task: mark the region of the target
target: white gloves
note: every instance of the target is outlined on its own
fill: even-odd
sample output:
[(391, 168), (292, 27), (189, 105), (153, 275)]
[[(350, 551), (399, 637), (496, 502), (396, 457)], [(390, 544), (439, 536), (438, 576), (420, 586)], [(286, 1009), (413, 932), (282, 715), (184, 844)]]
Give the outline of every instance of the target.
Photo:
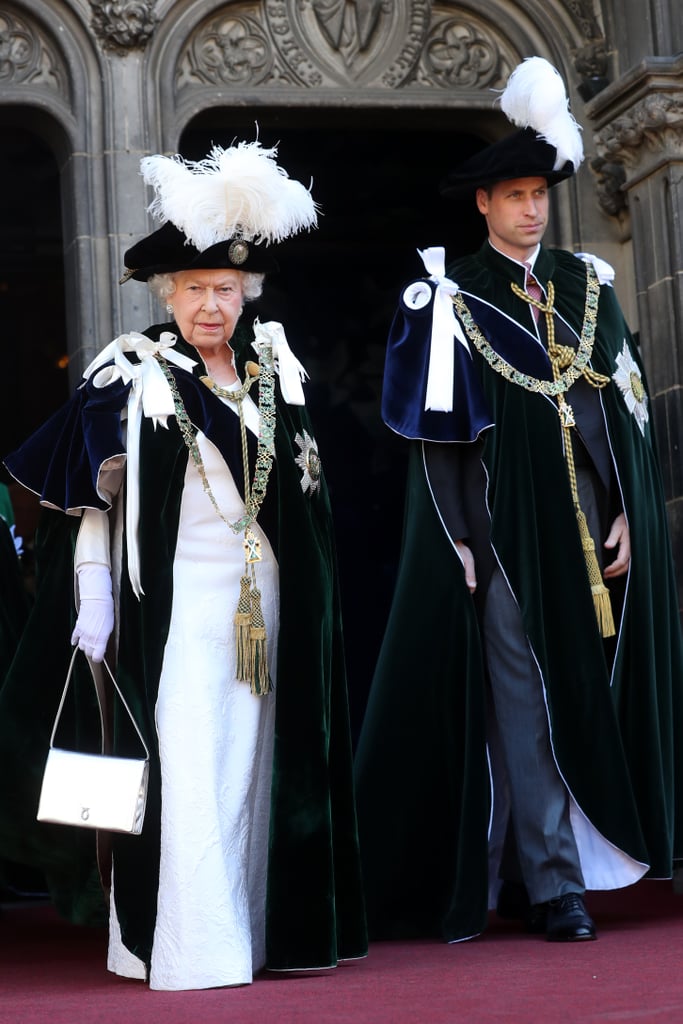
[(111, 576), (108, 566), (99, 563), (85, 562), (77, 566), (78, 585), (80, 600), (78, 618), (70, 641), (82, 650), (95, 662), (101, 662), (104, 658), (107, 642), (114, 628), (114, 607)]

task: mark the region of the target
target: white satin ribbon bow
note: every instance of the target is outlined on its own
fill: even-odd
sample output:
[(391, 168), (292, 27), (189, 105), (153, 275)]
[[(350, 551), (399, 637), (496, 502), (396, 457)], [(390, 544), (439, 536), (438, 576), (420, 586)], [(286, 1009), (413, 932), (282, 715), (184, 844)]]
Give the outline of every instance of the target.
[[(141, 585), (138, 540), (139, 508), (139, 456), (142, 415), (151, 419), (155, 429), (159, 425), (167, 427), (167, 416), (175, 414), (173, 397), (168, 383), (155, 356), (159, 353), (168, 361), (189, 372), (197, 363), (173, 349), (178, 337), (170, 332), (162, 332), (157, 343), (141, 333), (133, 332), (117, 337), (99, 353), (86, 369), (83, 376), (88, 380), (92, 375), (94, 387), (102, 388), (120, 379), (124, 384), (131, 383), (127, 409), (126, 518), (128, 573), (132, 588), (138, 599), (144, 592)], [(139, 359), (138, 363), (131, 362), (126, 356), (126, 352), (135, 353)], [(104, 366), (113, 360), (113, 366)]]
[(451, 412), (453, 407), (454, 338), (462, 344), (469, 354), (469, 346), (453, 308), (451, 296), (457, 293), (459, 289), (457, 284), (445, 276), (445, 247), (431, 247), (424, 250), (417, 250), (421, 258), (431, 281), (436, 284), (432, 322), (429, 363), (425, 402), (425, 410)]
[(272, 345), (273, 360), (275, 368), (279, 375), (282, 395), (287, 404), (305, 406), (305, 401), (302, 382), (308, 379), (308, 373), (300, 362), (294, 355), (289, 346), (281, 323), (273, 321), (262, 323), (257, 319), (253, 326), (255, 338), (252, 344), (255, 351), (260, 355), (260, 350), (264, 344)]
[(592, 264), (596, 273), (600, 285), (611, 285), (615, 278), (615, 273), (614, 269), (610, 264), (593, 254), (584, 252), (578, 252), (574, 255), (584, 262)]

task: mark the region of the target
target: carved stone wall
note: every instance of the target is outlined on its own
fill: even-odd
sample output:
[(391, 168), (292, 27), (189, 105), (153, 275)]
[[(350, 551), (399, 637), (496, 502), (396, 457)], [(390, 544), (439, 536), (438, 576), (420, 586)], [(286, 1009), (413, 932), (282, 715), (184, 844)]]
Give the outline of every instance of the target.
[(122, 55), (131, 50), (144, 47), (150, 38), (158, 21), (154, 8), (154, 0), (89, 0), (92, 11), (91, 28), (105, 50), (111, 51)]
[(433, 4), (428, 0), (409, 0), (400, 4), (379, 0), (373, 3), (332, 3), (313, 0), (308, 5), (281, 2), (227, 4), (199, 24), (180, 53), (176, 75), (177, 92), (198, 85), (279, 89), (283, 86), (317, 90), (333, 90), (339, 87), (394, 89), (409, 87), (421, 89), (479, 89), (498, 86), (507, 76), (517, 56), (503, 32), (474, 13)]
[(69, 99), (69, 79), (63, 59), (51, 35), (44, 31), (22, 12), (10, 8), (0, 9), (0, 89), (12, 89), (30, 86), (55, 92)]
[(641, 329), (641, 345), (652, 394), (653, 414), (659, 440), (676, 560), (683, 567), (683, 315), (683, 54), (673, 59), (650, 59), (643, 62), (592, 101), (589, 111), (596, 128), (594, 167), (602, 183), (601, 198), (614, 215), (628, 214), (636, 259), (635, 270)]

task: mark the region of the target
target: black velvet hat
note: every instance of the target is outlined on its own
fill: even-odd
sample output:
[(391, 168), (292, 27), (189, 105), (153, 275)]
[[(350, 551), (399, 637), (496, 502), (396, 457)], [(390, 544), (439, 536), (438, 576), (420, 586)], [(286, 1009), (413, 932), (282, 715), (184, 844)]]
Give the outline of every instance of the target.
[(514, 69), (500, 98), (500, 104), (509, 121), (518, 127), (517, 131), (486, 147), (451, 171), (440, 185), (441, 194), (448, 198), (459, 198), (472, 194), (480, 187), (486, 187), (501, 181), (527, 177), (544, 177), (550, 187), (574, 174), (583, 160), (583, 149), (579, 127), (570, 112), (564, 84), (557, 70), (543, 58), (531, 56)]
[(244, 271), (261, 273), (272, 272), (278, 269), (272, 247), (248, 242), (241, 237), (230, 238), (212, 245), (200, 252), (174, 224), (169, 221), (161, 227), (132, 246), (124, 255), (125, 272), (121, 282), (130, 279), (145, 281), (155, 274), (171, 273), (183, 270), (232, 268)]
[(249, 272), (268, 272), (278, 268), (272, 250), (273, 245), (302, 230), (317, 226), (317, 208), (308, 190), (299, 182), (292, 180), (275, 161), (276, 148), (263, 149), (258, 142), (237, 144), (225, 149), (214, 147), (207, 158), (198, 162), (159, 155), (142, 158), (141, 172), (146, 183), (153, 186), (156, 196), (148, 209), (165, 224), (127, 250), (124, 257), (126, 271), (120, 283), (132, 278), (143, 281), (157, 273), (171, 273), (183, 270), (231, 268)]
[(460, 198), (473, 193), (477, 188), (489, 186), (501, 181), (530, 177), (541, 177), (546, 179), (548, 186), (552, 186), (574, 174), (576, 169), (572, 161), (567, 160), (559, 170), (554, 167), (557, 155), (555, 148), (540, 138), (533, 128), (523, 128), (490, 145), (457, 167), (445, 177), (440, 187), (441, 194), (447, 198)]

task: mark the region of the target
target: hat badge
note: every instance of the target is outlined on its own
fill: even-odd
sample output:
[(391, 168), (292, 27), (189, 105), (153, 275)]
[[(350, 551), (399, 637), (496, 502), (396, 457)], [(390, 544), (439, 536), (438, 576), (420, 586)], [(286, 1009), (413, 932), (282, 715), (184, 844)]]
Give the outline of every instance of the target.
[(249, 246), (247, 242), (242, 239), (238, 239), (231, 242), (228, 249), (228, 256), (232, 264), (238, 266), (244, 263), (247, 259), (249, 255)]

